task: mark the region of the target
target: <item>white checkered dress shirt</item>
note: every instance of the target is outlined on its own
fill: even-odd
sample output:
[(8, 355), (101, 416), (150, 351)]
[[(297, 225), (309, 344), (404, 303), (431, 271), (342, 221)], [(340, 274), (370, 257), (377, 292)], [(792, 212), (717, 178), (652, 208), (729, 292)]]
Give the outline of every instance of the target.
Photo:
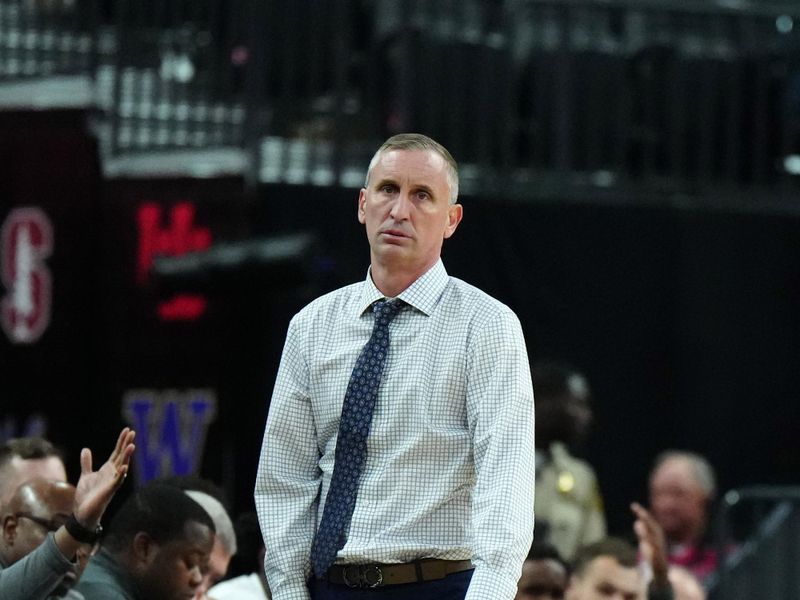
[[(535, 469), (533, 392), (526, 349), (518, 319), (510, 309), (473, 286), (448, 276), (441, 261), (397, 297), (409, 304), (390, 325), (390, 347), (370, 431), (366, 461), (346, 544), (338, 553), (336, 563), (404, 563), (427, 557), (455, 560), (472, 559), (476, 567), (467, 600), (512, 600), (532, 536)], [(348, 286), (316, 299), (291, 320), (270, 407), (256, 481), (255, 499), (266, 546), (266, 575), (275, 600), (308, 600), (306, 581), (311, 574), (310, 551), (332, 475), (340, 414), (348, 381), (357, 356), (371, 334), (374, 319), (368, 306), (383, 297), (368, 275), (365, 282)]]

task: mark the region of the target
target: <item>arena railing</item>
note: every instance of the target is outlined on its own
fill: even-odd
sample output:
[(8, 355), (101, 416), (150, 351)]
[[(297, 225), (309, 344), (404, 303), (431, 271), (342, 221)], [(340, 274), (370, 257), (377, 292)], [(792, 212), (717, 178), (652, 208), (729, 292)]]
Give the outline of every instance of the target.
[(419, 130), (444, 142), (461, 162), (464, 192), (530, 196), (571, 188), (641, 197), (640, 191), (669, 194), (690, 194), (722, 188), (734, 195), (757, 189), (790, 194), (800, 173), (800, 11), (796, 2), (718, 2), (696, 0), (668, 3), (645, 0), (441, 0), (432, 3), (406, 0), (322, 0), (310, 4), (291, 0), (0, 0), (0, 79), (85, 70), (94, 76), (101, 138), (108, 157), (226, 148), (242, 150), (256, 181), (358, 186), (370, 154), (381, 140), (398, 131)]
[(723, 186), (733, 193), (759, 188), (791, 189), (800, 170), (800, 66), (797, 60), (799, 6), (788, 2), (730, 3), (695, 1), (667, 3), (643, 0), (509, 0), (505, 2), (377, 0), (367, 3), (329, 0), (306, 12), (298, 3), (269, 2), (262, 5), (258, 31), (254, 90), (258, 90), (263, 135), (259, 146), (262, 181), (356, 183), (359, 173), (349, 166), (362, 163), (376, 143), (395, 132), (412, 130), (428, 133), (451, 148), (463, 166), (464, 191), (529, 195), (573, 185), (594, 191), (640, 189), (662, 193), (698, 193)]
[(116, 0), (106, 16), (109, 39), (98, 57), (97, 84), (99, 105), (107, 112), (107, 149), (112, 156), (128, 153), (243, 146), (245, 138), (246, 120), (244, 72), (246, 68), (250, 2), (246, 0), (207, 0), (203, 2), (178, 0)]
[(800, 560), (800, 486), (752, 486), (728, 491), (721, 500), (717, 517), (717, 536), (718, 555), (722, 557), (721, 565), (710, 584), (709, 595), (710, 600), (742, 600), (756, 598), (768, 598), (772, 600), (794, 600), (800, 589), (800, 571), (796, 568)]
[(93, 0), (0, 0), (0, 83), (63, 75), (86, 75), (92, 70), (98, 11), (97, 1)]
[(509, 20), (507, 34), (518, 71), (519, 122), (515, 127), (515, 167), (575, 174), (600, 187), (631, 182), (645, 183), (668, 190), (689, 190), (728, 183), (738, 187), (785, 182), (795, 174), (800, 96), (797, 91), (800, 74), (795, 56), (800, 41), (797, 30), (800, 7), (795, 3), (609, 1), (605, 2), (529, 0), (519, 2), (515, 20)]

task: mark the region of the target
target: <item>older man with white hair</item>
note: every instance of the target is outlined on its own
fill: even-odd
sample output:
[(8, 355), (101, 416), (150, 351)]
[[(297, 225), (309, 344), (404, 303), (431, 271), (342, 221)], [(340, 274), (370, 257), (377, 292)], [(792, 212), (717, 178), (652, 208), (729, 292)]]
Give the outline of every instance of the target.
[(651, 473), (649, 483), (650, 508), (653, 516), (664, 531), (668, 547), (670, 564), (684, 567), (702, 581), (716, 569), (718, 562), (717, 552), (708, 539), (707, 532), (710, 505), (716, 494), (716, 482), (713, 469), (705, 458), (693, 452), (670, 450), (658, 455)]

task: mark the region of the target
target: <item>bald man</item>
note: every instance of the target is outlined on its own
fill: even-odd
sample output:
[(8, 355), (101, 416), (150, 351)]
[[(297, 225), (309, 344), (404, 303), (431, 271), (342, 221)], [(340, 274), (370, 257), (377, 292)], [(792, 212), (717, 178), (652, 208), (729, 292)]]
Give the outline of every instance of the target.
[(0, 560), (5, 567), (12, 565), (34, 550), (44, 542), (48, 532), (55, 531), (66, 522), (72, 512), (75, 493), (75, 487), (68, 483), (41, 479), (33, 479), (19, 487), (9, 500), (2, 518), (2, 541), (0, 541)]
[(19, 486), (29, 480), (35, 478), (57, 481), (67, 481), (66, 471), (60, 454), (52, 443), (42, 438), (34, 437), (23, 437), (9, 440), (0, 447), (0, 516), (6, 512), (4, 507)]
[[(75, 487), (65, 482), (41, 479), (37, 478), (22, 484), (10, 498), (7, 504), (7, 512), (2, 517), (2, 540), (0, 540), (0, 563), (5, 567), (11, 566), (32, 552), (45, 542), (48, 532), (58, 530), (68, 519), (74, 506)], [(75, 598), (82, 597), (69, 590), (75, 582), (85, 563), (81, 558), (88, 558), (91, 551), (91, 546), (79, 552), (79, 560), (75, 570), (71, 570), (66, 573), (62, 582), (53, 593), (53, 597), (62, 597)]]
[[(13, 505), (14, 511), (5, 513), (3, 517), (2, 563), (0, 567), (0, 599), (5, 600), (43, 600), (51, 596), (63, 581), (66, 574), (75, 569), (75, 557), (85, 544), (96, 543), (100, 530), (99, 523), (110, 501), (126, 477), (131, 456), (135, 448), (133, 442), (135, 433), (127, 427), (122, 430), (109, 458), (97, 471), (93, 470), (92, 452), (86, 447), (81, 451), (81, 475), (76, 487), (71, 507), (59, 505), (57, 514), (62, 515), (61, 519), (42, 520), (40, 515), (25, 509), (32, 509), (24, 501), (29, 491), (23, 489), (21, 501)], [(42, 539), (34, 531), (25, 529), (35, 524), (46, 530)], [(69, 518), (63, 519), (63, 510), (69, 510)], [(22, 549), (33, 546), (26, 555)]]

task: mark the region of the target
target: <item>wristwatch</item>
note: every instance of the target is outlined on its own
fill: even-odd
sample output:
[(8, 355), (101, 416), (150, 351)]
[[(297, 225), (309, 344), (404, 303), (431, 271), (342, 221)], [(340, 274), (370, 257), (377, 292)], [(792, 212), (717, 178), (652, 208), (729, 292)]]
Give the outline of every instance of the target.
[(64, 525), (68, 533), (77, 541), (86, 544), (94, 544), (98, 541), (103, 530), (99, 523), (94, 530), (87, 528), (78, 522), (74, 514), (72, 514), (65, 523)]

